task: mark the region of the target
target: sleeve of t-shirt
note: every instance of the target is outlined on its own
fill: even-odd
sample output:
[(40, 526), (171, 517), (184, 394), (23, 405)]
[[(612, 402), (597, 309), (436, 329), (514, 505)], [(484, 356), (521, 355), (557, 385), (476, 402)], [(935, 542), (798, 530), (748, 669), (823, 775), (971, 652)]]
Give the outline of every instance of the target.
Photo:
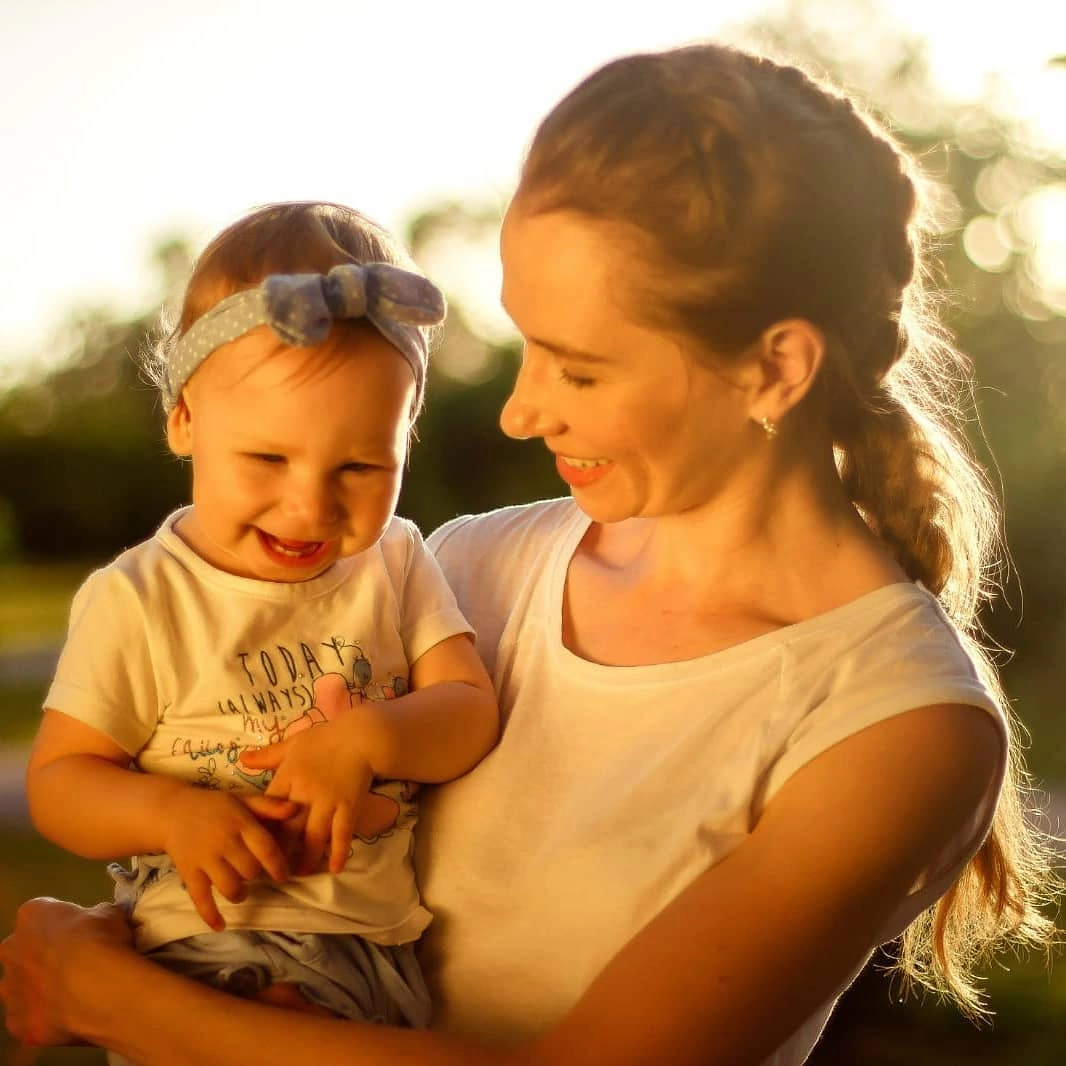
[(127, 578), (115, 566), (94, 572), (77, 592), (72, 603), (67, 638), (58, 661), (55, 676), (46, 696), (44, 707), (57, 710), (106, 734), (131, 756), (139, 752), (155, 729), (161, 712), (156, 678), (151, 665), (150, 646), (144, 608)]
[(427, 540), (456, 596), (461, 609), (474, 627), (479, 653), (490, 673), (494, 673), (501, 638), (520, 599), (523, 586), (544, 567), (559, 538), (587, 522), (568, 497), (534, 504), (511, 506), (483, 514), (461, 516), (448, 521), (432, 533)]
[[(992, 691), (985, 685), (959, 634), (934, 610), (925, 610), (920, 625), (910, 627), (904, 639), (891, 635), (865, 650), (860, 666), (845, 659), (831, 667), (846, 677), (846, 683), (839, 683), (804, 716), (789, 738), (782, 753), (770, 769), (757, 796), (753, 813), (756, 818), (793, 774), (828, 749), (871, 726), (914, 709), (937, 704), (960, 704), (975, 707), (974, 713), (987, 713), (1001, 736), (1001, 759), (978, 806), (920, 878), (886, 927), (884, 939), (892, 939), (949, 888), (986, 837), (992, 821), (1005, 775), (1008, 747), (1006, 716)], [(871, 797), (871, 802), (890, 803), (889, 797)]]
[[(957, 632), (933, 607), (924, 605), (911, 608), (903, 626), (874, 634), (879, 638), (861, 641), (859, 655), (835, 644), (811, 642), (793, 651), (808, 661), (801, 675), (813, 679), (807, 687), (789, 692), (790, 697), (811, 708), (796, 724), (761, 789), (761, 805), (765, 805), (792, 775), (818, 755), (843, 740), (881, 721), (923, 706), (949, 703), (971, 705), (988, 713), (1003, 737), (1004, 761), (1006, 756), (1006, 731), (1004, 715), (995, 696), (981, 678), (975, 664)], [(811, 669), (811, 658), (826, 655), (822, 669)]]
[(441, 641), (460, 633), (474, 633), (473, 629), (458, 606), (456, 598), (435, 558), (427, 548), (417, 527), (412, 522), (404, 521), (399, 525), (403, 535), (392, 538), (386, 548), (386, 563), (396, 592), (400, 610), (400, 631), (408, 661), (412, 663)]
[(469, 546), (465, 541), (462, 531), (473, 531), (471, 525), (475, 520), (475, 516), (464, 515), (452, 519), (440, 526), (427, 537), (426, 544), (445, 573), (453, 589), (463, 582), (469, 565)]

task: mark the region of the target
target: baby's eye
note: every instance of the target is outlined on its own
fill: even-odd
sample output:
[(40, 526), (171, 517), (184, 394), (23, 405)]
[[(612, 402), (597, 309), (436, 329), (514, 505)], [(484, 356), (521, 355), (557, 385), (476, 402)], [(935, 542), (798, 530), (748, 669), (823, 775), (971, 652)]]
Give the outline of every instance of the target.
[(270, 453), (251, 453), (250, 456), (254, 461), (270, 464), (279, 464), (285, 462), (285, 457), (281, 455)]
[(583, 388), (591, 386), (595, 384), (595, 379), (587, 377), (573, 375), (565, 367), (560, 369), (560, 380), (563, 382), (576, 388)]
[(371, 464), (363, 462), (352, 462), (343, 465), (341, 468), (342, 472), (362, 473), (372, 470), (376, 468)]

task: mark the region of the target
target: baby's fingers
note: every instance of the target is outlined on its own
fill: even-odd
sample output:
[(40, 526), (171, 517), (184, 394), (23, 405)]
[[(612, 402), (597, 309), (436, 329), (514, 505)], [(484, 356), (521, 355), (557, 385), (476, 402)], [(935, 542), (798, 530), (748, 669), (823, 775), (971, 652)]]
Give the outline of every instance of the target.
[(283, 882), (289, 878), (289, 867), (282, 844), (265, 828), (257, 825), (254, 830), (245, 835), (244, 841), (247, 852), (242, 855), (240, 864), (235, 864), (242, 874), (249, 870), (244, 879), (250, 880), (264, 872), (274, 881)]
[[(241, 903), (247, 896), (246, 879), (242, 874), (232, 863), (230, 859), (217, 861), (208, 869), (207, 873), (213, 885), (215, 892), (221, 895), (231, 903)], [(251, 865), (256, 865), (253, 859)]]
[(328, 848), (332, 832), (332, 813), (328, 810), (312, 808), (309, 812), (304, 835), (303, 849), (298, 872), (302, 875), (310, 874), (319, 870)]
[(302, 852), (307, 813), (305, 808), (300, 808), (296, 815), (277, 824), (273, 833), (290, 868), (295, 869), (299, 868)]
[(259, 793), (255, 793), (238, 797), (245, 805), (258, 819), (272, 821), (282, 821), (291, 817), (300, 809), (297, 804), (289, 800)]
[(329, 855), (329, 871), (334, 874), (342, 872), (346, 863), (354, 832), (354, 811), (346, 804), (338, 807), (333, 816)]
[(243, 750), (239, 757), (239, 763), (250, 769), (259, 770), (276, 769), (281, 763), (287, 751), (287, 745), (284, 740), (257, 748), (250, 747)]
[(195, 909), (209, 928), (216, 932), (222, 931), (225, 927), (225, 923), (214, 899), (211, 881), (206, 872), (202, 869), (198, 869), (191, 874), (185, 877), (185, 885)]

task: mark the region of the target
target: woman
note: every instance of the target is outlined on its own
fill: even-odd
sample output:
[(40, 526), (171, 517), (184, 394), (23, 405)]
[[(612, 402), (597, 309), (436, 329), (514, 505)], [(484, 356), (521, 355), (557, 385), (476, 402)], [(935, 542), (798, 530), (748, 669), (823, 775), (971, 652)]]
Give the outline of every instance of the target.
[[(88, 1038), (144, 1063), (225, 1062), (253, 1040), (263, 1062), (429, 1063), (796, 1064), (805, 1060), (835, 1000), (878, 945), (904, 934), (900, 966), (978, 1010), (969, 962), (1002, 937), (1041, 942), (1051, 931), (1035, 907), (1050, 876), (1049, 851), (1019, 814), (1016, 756), (994, 675), (972, 639), (999, 527), (992, 499), (954, 426), (942, 383), (960, 364), (922, 313), (918, 187), (903, 154), (847, 101), (793, 68), (710, 44), (608, 63), (560, 102), (537, 131), (503, 227), (504, 303), (526, 342), (521, 372), (500, 420), (508, 435), (543, 439), (573, 497), (451, 523), (431, 539), (495, 680), (505, 724), (501, 744), (470, 775), (438, 793), (423, 826), (421, 868), (427, 903), (437, 917), (422, 954), (438, 1001), (438, 1031), (415, 1033), (282, 1013), (194, 988), (134, 957), (114, 916), (53, 903), (29, 904), (3, 954), (10, 1026), (37, 1039)], [(110, 1008), (136, 995), (136, 1016)]]

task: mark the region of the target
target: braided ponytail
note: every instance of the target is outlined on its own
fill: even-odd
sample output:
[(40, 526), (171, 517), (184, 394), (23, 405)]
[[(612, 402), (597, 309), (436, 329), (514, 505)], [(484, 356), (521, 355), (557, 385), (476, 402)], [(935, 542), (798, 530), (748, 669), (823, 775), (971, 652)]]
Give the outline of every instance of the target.
[[(998, 590), (1005, 559), (1000, 507), (960, 428), (972, 401), (972, 367), (953, 345), (927, 306), (922, 261), (926, 220), (921, 217), (920, 180), (903, 151), (847, 100), (798, 72), (784, 79), (838, 122), (842, 137), (871, 162), (865, 201), (876, 216), (881, 283), (868, 286), (862, 315), (840, 313), (828, 334), (830, 342), (823, 382), (840, 477), (849, 497), (907, 574), (933, 592), (957, 627), (982, 678), (1007, 713), (1010, 736), (1008, 766), (990, 835), (951, 890), (906, 930), (898, 942), (895, 970), (905, 989), (917, 985), (950, 997), (972, 1018), (986, 1013), (973, 971), (1004, 944), (1047, 947), (1057, 938), (1056, 926), (1039, 909), (1061, 884), (1055, 870), (1057, 855), (1026, 814), (1033, 785), (1021, 758), (1018, 732), (982, 634), (978, 611)], [(874, 256), (867, 277), (877, 277)]]

